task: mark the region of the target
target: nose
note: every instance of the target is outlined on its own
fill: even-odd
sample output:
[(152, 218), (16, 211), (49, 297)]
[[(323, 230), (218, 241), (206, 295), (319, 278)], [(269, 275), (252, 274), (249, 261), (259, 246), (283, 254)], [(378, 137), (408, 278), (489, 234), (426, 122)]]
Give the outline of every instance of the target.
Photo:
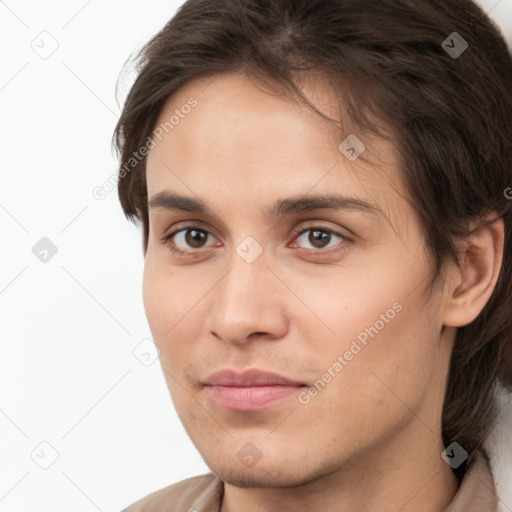
[(246, 262), (234, 251), (229, 263), (229, 270), (212, 291), (214, 295), (213, 304), (209, 312), (207, 326), (211, 334), (226, 342), (236, 344), (246, 344), (253, 340), (262, 338), (272, 340), (281, 338), (287, 333), (288, 323), (286, 312), (286, 296), (283, 290), (284, 286), (269, 268), (264, 253), (251, 263)]

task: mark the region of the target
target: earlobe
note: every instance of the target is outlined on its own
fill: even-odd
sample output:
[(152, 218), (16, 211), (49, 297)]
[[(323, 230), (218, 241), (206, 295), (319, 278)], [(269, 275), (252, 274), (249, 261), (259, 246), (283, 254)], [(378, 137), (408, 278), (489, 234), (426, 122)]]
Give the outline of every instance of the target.
[(459, 267), (453, 266), (449, 281), (449, 285), (446, 289), (447, 297), (445, 301), (443, 323), (448, 326), (458, 327), (470, 324), (481, 312), (490, 298), (497, 282), (502, 263), (504, 242), (504, 223), (501, 218), (489, 224), (481, 224), (476, 227), (468, 239), (461, 246), (461, 263)]

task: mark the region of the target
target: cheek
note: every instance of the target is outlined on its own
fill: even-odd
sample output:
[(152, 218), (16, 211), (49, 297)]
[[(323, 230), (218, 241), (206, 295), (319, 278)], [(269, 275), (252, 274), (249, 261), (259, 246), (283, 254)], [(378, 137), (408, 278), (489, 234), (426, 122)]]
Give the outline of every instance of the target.
[[(363, 279), (353, 279), (347, 274), (344, 279), (332, 279), (329, 287), (320, 286), (318, 282), (310, 284), (305, 301), (312, 311), (318, 312), (317, 319), (311, 314), (298, 321), (309, 345), (307, 350), (319, 371), (319, 379), (328, 383), (318, 396), (323, 395), (325, 402), (351, 412), (339, 416), (354, 418), (366, 414), (361, 409), (362, 404), (386, 414), (401, 414), (400, 410), (407, 410), (403, 403), (414, 409), (425, 393), (436, 367), (439, 334), (436, 330), (435, 312), (428, 309), (420, 287), (411, 292), (417, 284), (408, 272), (374, 274), (367, 272)], [(306, 297), (307, 289), (304, 285), (302, 297)], [(417, 268), (414, 276), (420, 275)]]
[(167, 341), (172, 338), (180, 324), (179, 320), (185, 316), (186, 310), (184, 303), (183, 290), (178, 278), (169, 269), (165, 269), (150, 257), (146, 257), (144, 268), (142, 290), (144, 307), (146, 315), (153, 337), (155, 343), (161, 351), (165, 351), (168, 345)]
[(200, 300), (206, 293), (205, 289), (193, 287), (191, 293), (190, 279), (178, 272), (173, 272), (150, 259), (146, 258), (144, 267), (142, 291), (145, 312), (155, 344), (160, 351), (161, 364), (174, 375), (178, 371), (182, 372), (190, 356), (190, 343), (183, 343), (183, 340), (190, 340), (197, 336), (198, 331), (201, 327), (196, 316), (201, 306)]
[(186, 302), (192, 299), (190, 291), (190, 287), (186, 288), (186, 276), (179, 270), (172, 269), (165, 257), (165, 252), (154, 248), (150, 241), (144, 264), (142, 290), (144, 307), (148, 321), (153, 333), (159, 340), (173, 332), (172, 328), (186, 313), (188, 308)]
[[(420, 305), (409, 302), (401, 303), (402, 309), (391, 318), (389, 308), (368, 308), (363, 325), (351, 325), (351, 335), (340, 339), (339, 344), (331, 349), (328, 358), (323, 358), (326, 371), (340, 355), (343, 359), (343, 368), (335, 379), (331, 379), (336, 383), (327, 391), (325, 404), (340, 410), (339, 418), (351, 419), (352, 427), (365, 429), (370, 432), (404, 421), (412, 412), (419, 409), (431, 383), (436, 366), (436, 350), (435, 335)], [(380, 318), (382, 312), (388, 319), (388, 323)]]
[(170, 393), (175, 401), (177, 392), (176, 385), (177, 372), (185, 361), (181, 361), (184, 355), (180, 355), (180, 345), (171, 341), (180, 326), (178, 322), (178, 315), (173, 298), (180, 295), (174, 283), (157, 270), (151, 259), (146, 258), (143, 277), (143, 300), (145, 312), (154, 342), (159, 351), (159, 362)]
[(167, 310), (167, 297), (164, 292), (165, 286), (162, 280), (158, 279), (158, 275), (154, 266), (149, 258), (149, 250), (145, 262), (144, 267), (142, 288), (145, 313), (154, 338), (155, 343), (157, 344), (163, 330), (163, 320), (165, 316), (164, 312)]

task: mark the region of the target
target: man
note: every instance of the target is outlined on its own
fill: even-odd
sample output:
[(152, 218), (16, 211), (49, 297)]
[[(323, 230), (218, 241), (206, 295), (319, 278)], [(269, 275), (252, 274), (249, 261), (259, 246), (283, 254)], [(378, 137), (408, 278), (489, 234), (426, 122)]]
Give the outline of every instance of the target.
[(211, 472), (162, 489), (125, 509), (129, 512), (157, 510), (237, 511), (497, 511), (497, 500), (484, 443), (496, 414), (493, 391), (498, 380), (510, 384), (512, 251), (510, 205), (505, 189), (512, 181), (512, 58), (501, 35), (478, 6), (470, 1), (244, 1), (199, 0), (186, 2), (164, 29), (142, 50), (142, 69), (129, 94), (115, 134), (121, 155), (119, 194), (126, 217), (141, 221), (144, 231), (144, 305), (169, 390), (180, 419)]

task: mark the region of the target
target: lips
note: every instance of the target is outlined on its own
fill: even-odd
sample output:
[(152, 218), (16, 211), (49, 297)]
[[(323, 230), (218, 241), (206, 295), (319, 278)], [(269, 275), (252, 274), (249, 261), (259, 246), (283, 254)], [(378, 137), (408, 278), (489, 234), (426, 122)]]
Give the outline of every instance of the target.
[(238, 374), (235, 370), (226, 369), (217, 372), (209, 376), (204, 382), (207, 385), (244, 387), (259, 386), (300, 386), (305, 384), (285, 377), (275, 373), (267, 372), (255, 369), (250, 369)]
[(305, 384), (274, 373), (253, 369), (240, 373), (231, 370), (225, 369), (211, 375), (204, 381), (210, 396), (217, 404), (224, 408), (235, 411), (254, 411), (266, 408), (298, 392)]

